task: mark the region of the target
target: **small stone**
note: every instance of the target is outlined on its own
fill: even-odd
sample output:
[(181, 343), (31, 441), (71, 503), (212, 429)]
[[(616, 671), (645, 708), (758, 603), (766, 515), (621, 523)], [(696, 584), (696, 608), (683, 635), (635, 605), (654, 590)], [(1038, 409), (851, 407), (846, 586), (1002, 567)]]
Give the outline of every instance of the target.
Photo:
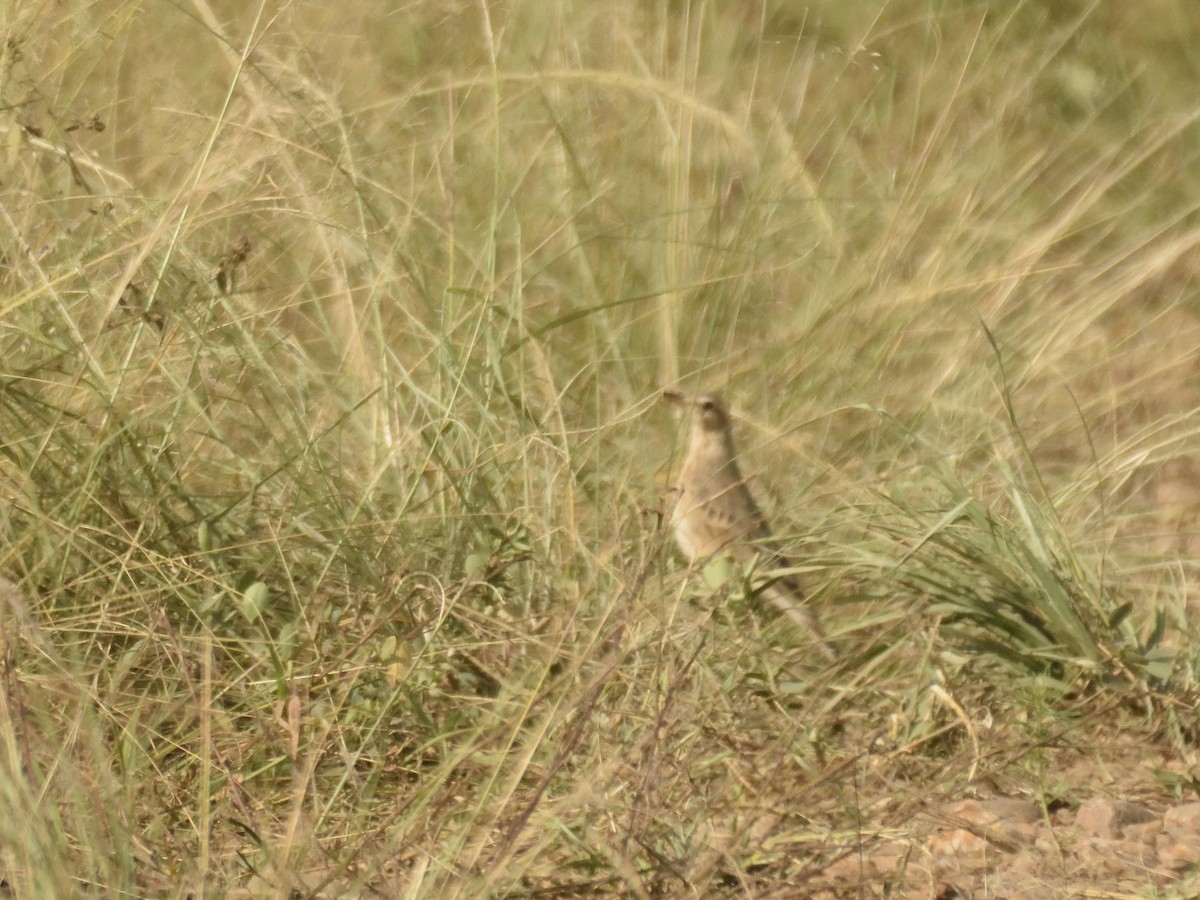
[(1196, 841), (1200, 839), (1200, 802), (1191, 802), (1168, 809), (1163, 819), (1164, 828), (1170, 834), (1179, 839)]
[(958, 887), (947, 881), (942, 881), (937, 883), (934, 890), (934, 900), (967, 900), (968, 895), (962, 892)]
[(1200, 847), (1193, 841), (1179, 841), (1166, 834), (1159, 834), (1157, 845), (1157, 856), (1160, 864), (1167, 869), (1178, 871), (1189, 869), (1200, 862)]
[(1159, 817), (1148, 809), (1132, 802), (1105, 797), (1094, 797), (1081, 806), (1076, 816), (1075, 824), (1087, 834), (1110, 840), (1121, 837), (1121, 829), (1128, 825), (1154, 821)]
[(909, 842), (900, 840), (892, 840), (866, 849), (862, 854), (854, 853), (834, 862), (823, 870), (822, 875), (828, 879), (846, 882), (859, 882), (864, 879), (876, 879), (893, 876), (901, 871), (909, 860), (912, 848)]
[(1043, 819), (1040, 807), (1033, 802), (1010, 798), (992, 798), (983, 800), (966, 800), (952, 805), (947, 811), (947, 815), (953, 815), (973, 824), (988, 825), (1003, 821), (1024, 824), (1038, 823)]
[(962, 823), (972, 826), (977, 834), (1010, 851), (1033, 842), (1036, 836), (1037, 825), (1041, 820), (1041, 812), (1038, 806), (1030, 802), (1003, 798), (986, 800), (967, 800), (953, 804), (944, 811), (944, 818), (955, 824)]
[(965, 829), (952, 829), (932, 835), (928, 842), (928, 848), (933, 857), (943, 863), (959, 869), (973, 870), (986, 865), (990, 856), (995, 856), (996, 852), (986, 840)]
[(1077, 849), (1078, 858), (1092, 874), (1119, 875), (1133, 867), (1140, 869), (1157, 867), (1159, 857), (1154, 848), (1139, 842), (1090, 837), (1081, 842)]
[(1121, 829), (1125, 840), (1135, 841), (1154, 846), (1157, 835), (1163, 831), (1163, 821), (1159, 819), (1151, 821), (1126, 825)]

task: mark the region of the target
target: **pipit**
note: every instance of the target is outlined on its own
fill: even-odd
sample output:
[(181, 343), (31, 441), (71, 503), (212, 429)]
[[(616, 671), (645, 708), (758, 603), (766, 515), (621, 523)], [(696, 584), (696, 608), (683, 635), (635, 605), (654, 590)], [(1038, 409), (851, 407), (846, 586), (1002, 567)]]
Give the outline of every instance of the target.
[[(683, 552), (693, 563), (724, 552), (743, 565), (756, 560), (756, 567), (766, 571), (790, 568), (789, 564), (772, 538), (770, 527), (753, 498), (738, 466), (728, 413), (719, 395), (700, 393), (692, 399), (676, 391), (664, 391), (664, 398), (690, 411), (691, 423), (687, 452), (680, 472), (672, 518), (675, 539)], [(791, 575), (776, 575), (757, 593), (817, 637), (822, 653), (832, 660), (837, 657), (813, 611), (805, 606), (803, 591)]]

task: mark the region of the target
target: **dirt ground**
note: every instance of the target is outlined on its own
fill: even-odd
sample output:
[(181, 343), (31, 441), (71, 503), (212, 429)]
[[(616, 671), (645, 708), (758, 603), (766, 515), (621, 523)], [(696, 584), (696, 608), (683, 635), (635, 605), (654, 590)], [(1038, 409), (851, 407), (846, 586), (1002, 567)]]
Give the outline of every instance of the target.
[(1105, 735), (1099, 727), (1086, 739), (1043, 754), (1039, 764), (1043, 795), (1035, 796), (1028, 781), (1011, 765), (975, 781), (976, 790), (957, 798), (942, 797), (935, 788), (927, 802), (912, 797), (914, 784), (904, 786), (909, 798), (880, 813), (886, 827), (870, 829), (865, 822), (860, 834), (848, 836), (839, 859), (786, 885), (766, 881), (751, 889), (756, 896), (887, 897), (988, 900), (1094, 897), (1200, 897), (1200, 755), (1173, 742), (1127, 732)]

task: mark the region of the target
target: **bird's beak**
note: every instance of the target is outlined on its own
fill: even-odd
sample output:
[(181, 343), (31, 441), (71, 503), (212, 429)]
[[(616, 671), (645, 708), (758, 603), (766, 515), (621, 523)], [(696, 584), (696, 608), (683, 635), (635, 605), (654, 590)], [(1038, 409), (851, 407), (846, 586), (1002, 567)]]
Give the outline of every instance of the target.
[(683, 393), (674, 389), (665, 389), (662, 393), (662, 398), (666, 401), (674, 404), (681, 405), (683, 404), (685, 399)]

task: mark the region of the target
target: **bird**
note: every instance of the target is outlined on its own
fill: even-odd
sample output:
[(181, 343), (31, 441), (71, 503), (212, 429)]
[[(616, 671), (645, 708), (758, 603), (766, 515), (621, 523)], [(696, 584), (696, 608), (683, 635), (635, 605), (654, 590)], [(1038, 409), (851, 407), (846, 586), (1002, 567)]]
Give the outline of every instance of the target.
[[(757, 560), (757, 566), (765, 571), (791, 568), (739, 469), (728, 410), (719, 394), (702, 392), (691, 396), (676, 390), (665, 390), (662, 397), (690, 412), (690, 429), (687, 448), (678, 478), (671, 518), (675, 539), (683, 554), (693, 563), (722, 553), (745, 565)], [(804, 604), (804, 592), (791, 574), (775, 577), (757, 593), (773, 606), (816, 636), (821, 653), (832, 661), (838, 657), (814, 612)]]

